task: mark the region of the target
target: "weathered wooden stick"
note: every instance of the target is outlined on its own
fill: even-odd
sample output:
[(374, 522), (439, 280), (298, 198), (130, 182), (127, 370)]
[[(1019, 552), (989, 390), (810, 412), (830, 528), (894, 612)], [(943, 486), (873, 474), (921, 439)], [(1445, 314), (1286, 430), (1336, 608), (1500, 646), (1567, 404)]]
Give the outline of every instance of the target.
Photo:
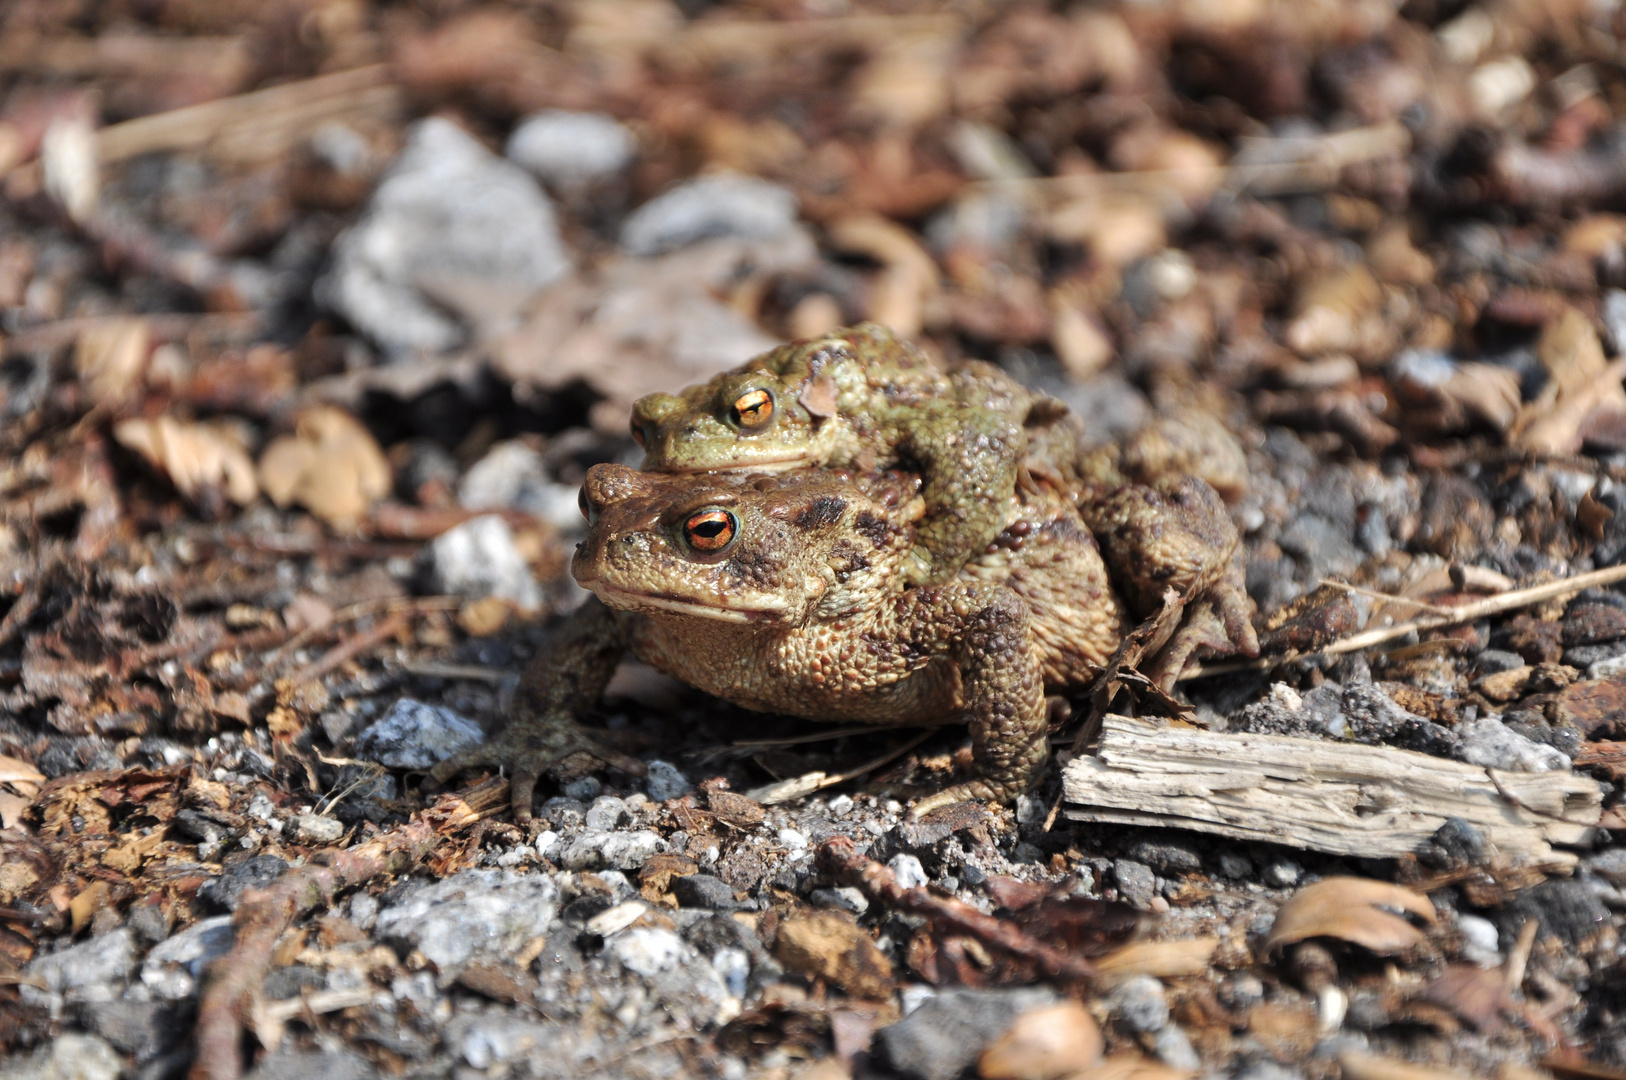
[(1070, 819), (1180, 828), (1352, 856), (1391, 857), (1416, 851), (1450, 816), (1467, 820), (1503, 853), (1568, 863), (1575, 858), (1550, 846), (1581, 844), (1601, 816), (1601, 788), (1595, 780), (1566, 771), (1527, 773), (1497, 771), (1394, 748), (1268, 735), (1215, 733), (1193, 728), (1156, 725), (1111, 714), (1104, 719), (1097, 755), (1076, 757), (1064, 770), (1064, 814)]

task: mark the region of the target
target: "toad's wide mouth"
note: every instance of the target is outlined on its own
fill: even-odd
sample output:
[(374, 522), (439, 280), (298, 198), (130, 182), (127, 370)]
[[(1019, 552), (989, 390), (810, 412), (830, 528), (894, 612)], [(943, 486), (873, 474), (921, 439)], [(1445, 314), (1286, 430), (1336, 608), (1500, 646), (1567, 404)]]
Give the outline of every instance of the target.
[(778, 473), (812, 465), (814, 461), (809, 455), (801, 455), (759, 459), (730, 463), (668, 466), (658, 471), (688, 475), (716, 472), (763, 472)]
[(742, 608), (718, 607), (667, 595), (620, 588), (601, 581), (580, 582), (610, 607), (634, 610), (655, 609), (671, 613), (744, 624), (782, 621), (789, 613), (785, 606)]

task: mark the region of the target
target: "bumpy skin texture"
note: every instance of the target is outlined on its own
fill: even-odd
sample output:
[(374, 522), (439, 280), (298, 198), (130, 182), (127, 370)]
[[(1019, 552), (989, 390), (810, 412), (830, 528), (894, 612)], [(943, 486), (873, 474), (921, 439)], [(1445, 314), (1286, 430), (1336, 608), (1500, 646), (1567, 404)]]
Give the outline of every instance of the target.
[[(1153, 556), (1119, 571), (1133, 592), (1128, 603), (1118, 591), (1070, 490), (1029, 478), (1018, 494), (998, 502), (1004, 528), (952, 581), (911, 588), (908, 573), (922, 500), (897, 477), (808, 470), (773, 476), (719, 473), (693, 477), (653, 474), (605, 464), (590, 470), (583, 493), (591, 527), (571, 567), (578, 581), (596, 594), (528, 673), (517, 716), (500, 738), (436, 768), (438, 782), (471, 765), (503, 764), (515, 768), (516, 814), (525, 819), (536, 775), (572, 753), (585, 752), (627, 767), (595, 742), (576, 719), (594, 706), (622, 650), (628, 648), (657, 668), (746, 708), (841, 722), (969, 724), (976, 768), (975, 776), (915, 804), (916, 813), (970, 798), (1007, 801), (1032, 786), (1046, 762), (1044, 692), (1086, 685), (1110, 658), (1136, 609), (1160, 606), (1166, 584), (1190, 599), (1187, 624), (1166, 647), (1169, 682), (1196, 644), (1228, 645), (1211, 612), (1224, 608), (1238, 544), (1216, 494), (1195, 480), (1184, 504), (1144, 487), (1092, 504), (1103, 528)], [(697, 521), (725, 528), (723, 542), (700, 551), (688, 530)], [(1253, 640), (1245, 618), (1237, 645)]]
[[(915, 563), (905, 569), (912, 582), (941, 582), (953, 577), (966, 560), (992, 540), (1004, 524), (998, 499), (1011, 494), (1027, 444), (1027, 428), (1061, 414), (1056, 402), (1032, 394), (998, 368), (975, 361), (941, 373), (921, 352), (876, 324), (864, 324), (766, 352), (736, 369), (674, 394), (653, 394), (636, 402), (631, 427), (645, 449), (644, 469), (691, 474), (733, 469), (776, 470), (813, 466), (869, 470), (902, 466), (922, 476), (925, 513), (916, 530)], [(742, 401), (758, 407), (740, 410)]]

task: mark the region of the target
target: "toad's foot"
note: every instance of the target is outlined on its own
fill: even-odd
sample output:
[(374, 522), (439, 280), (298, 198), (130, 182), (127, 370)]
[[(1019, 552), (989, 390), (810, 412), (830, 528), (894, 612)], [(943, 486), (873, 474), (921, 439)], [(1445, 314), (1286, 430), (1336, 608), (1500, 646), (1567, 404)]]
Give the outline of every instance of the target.
[(570, 716), (558, 713), (516, 717), (497, 737), (442, 761), (429, 772), (429, 782), (438, 787), (465, 770), (482, 767), (511, 769), (511, 804), (516, 820), (523, 825), (532, 818), (531, 803), (537, 781), (542, 774), (572, 755), (583, 754), (635, 776), (645, 775), (647, 768), (642, 762), (596, 740), (591, 732)]
[(1222, 655), (1236, 653), (1255, 657), (1259, 645), (1252, 623), (1253, 605), (1245, 590), (1245, 555), (1237, 532), (1215, 490), (1200, 479), (1188, 478), (1161, 490), (1131, 484), (1080, 507), (1097, 538), (1114, 581), (1139, 616), (1157, 612), (1170, 588), (1187, 600), (1184, 622), (1160, 651), (1155, 666), (1163, 678), (1153, 680), (1167, 688), (1179, 674), (1180, 666), (1200, 646)]

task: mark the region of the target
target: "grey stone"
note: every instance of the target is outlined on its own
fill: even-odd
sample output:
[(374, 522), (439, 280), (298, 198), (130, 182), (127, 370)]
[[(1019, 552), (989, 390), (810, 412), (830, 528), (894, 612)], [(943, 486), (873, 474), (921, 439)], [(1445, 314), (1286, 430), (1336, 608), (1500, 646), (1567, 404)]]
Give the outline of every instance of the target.
[(1157, 1032), (1167, 1025), (1170, 1013), (1162, 985), (1156, 978), (1148, 975), (1141, 975), (1130, 978), (1113, 989), (1106, 998), (1108, 1006), (1124, 1027), (1135, 1033)]
[(628, 816), (626, 803), (622, 799), (612, 796), (601, 796), (595, 799), (585, 816), (584, 823), (587, 828), (606, 831), (616, 829)]
[(678, 964), (689, 951), (682, 938), (670, 930), (656, 927), (635, 927), (611, 937), (608, 947), (625, 968), (646, 977), (651, 977)]
[(198, 891), (198, 898), (230, 912), (236, 909), (244, 893), (251, 889), (265, 888), (274, 882), (288, 868), (288, 863), (279, 857), (267, 854), (253, 856), (228, 863), (222, 873), (206, 882)]
[(63, 1032), (22, 1060), (0, 1063), (0, 1069), (9, 1080), (118, 1080), (123, 1064), (116, 1051), (104, 1040), (94, 1035)]
[(1516, 669), (1525, 665), (1523, 657), (1512, 651), (1493, 649), (1484, 649), (1475, 659), (1475, 666), (1481, 674), (1489, 674)]
[(467, 963), (480, 958), (507, 958), (532, 939), (545, 935), (558, 914), (558, 891), (551, 877), (544, 874), (520, 874), (508, 870), (467, 870), (424, 887), (378, 913), (376, 935), (396, 945), (418, 950), (436, 969), (443, 983), (448, 983)]
[(1156, 892), (1155, 876), (1150, 868), (1144, 864), (1130, 859), (1114, 859), (1113, 864), (1114, 881), (1123, 900), (1138, 908), (1144, 909), (1149, 906)]
[(1483, 835), (1473, 824), (1459, 817), (1450, 817), (1438, 828), (1418, 854), (1429, 864), (1443, 869), (1478, 864), (1485, 859), (1485, 843)]
[(135, 969), (135, 934), (127, 927), (122, 927), (62, 950), (38, 956), (24, 969), (31, 978), (44, 984), (43, 990), (29, 983), (18, 984), (25, 1003), (43, 1007), (58, 999), (89, 1002), (110, 1000), (130, 978)]
[(192, 1008), (159, 1001), (115, 1000), (87, 1005), (81, 1009), (81, 1015), (87, 1025), (119, 1051), (129, 1054), (139, 1063), (147, 1061), (173, 1046), (189, 1034), (194, 1014)]
[(540, 608), (543, 599), (542, 592), (525, 558), (516, 545), (513, 530), (502, 516), (491, 514), (473, 518), (441, 534), (426, 549), (429, 587), (438, 593), (460, 595), (476, 598), (492, 596), (510, 601), (523, 611), (534, 611)]
[(350, 1050), (308, 1051), (284, 1048), (267, 1055), (248, 1075), (247, 1080), (311, 1080), (316, 1077), (325, 1080), (371, 1080), (379, 1075), (364, 1058)]
[(346, 828), (343, 823), (334, 818), (323, 815), (308, 813), (296, 815), (292, 820), (296, 840), (308, 844), (331, 844), (337, 841), (344, 835)]
[(1583, 861), (1584, 865), (1595, 874), (1616, 886), (1626, 886), (1626, 847), (1611, 847), (1587, 856)]
[(1561, 661), (1567, 665), (1586, 670), (1590, 673), (1591, 668), (1596, 665), (1606, 665), (1626, 655), (1626, 641), (1618, 640), (1609, 642), (1572, 646), (1564, 650)]
[(582, 811), (585, 816), (585, 804), (598, 797), (604, 788), (602, 782), (595, 776), (587, 775), (573, 779), (561, 785), (561, 791), (563, 795), (584, 805)]
[(474, 1069), (483, 1070), (514, 1060), (539, 1047), (544, 1047), (558, 1040), (559, 1032), (556, 1025), (545, 1025), (526, 1018), (498, 1014), (494, 1015), (473, 1015), (458, 1019), (463, 1022), (448, 1027), (445, 1041), (454, 1047), (466, 1063)]
[(1262, 875), (1265, 885), (1274, 888), (1289, 888), (1297, 884), (1302, 874), (1302, 869), (1295, 863), (1287, 859), (1276, 859), (1267, 864)]
[(1187, 1035), (1178, 1025), (1168, 1024), (1158, 1030), (1154, 1038), (1153, 1052), (1165, 1064), (1175, 1069), (1195, 1072), (1201, 1067), (1201, 1062)]
[(427, 769), (463, 750), (484, 741), (484, 734), (480, 727), (449, 709), (408, 698), (400, 698), (384, 717), (369, 727), (357, 738), (354, 751), (356, 757), (381, 763), (392, 768)]
[(1556, 748), (1537, 743), (1513, 731), (1500, 721), (1488, 718), (1460, 725), (1457, 730), (1460, 738), (1456, 756), (1469, 764), (1506, 771), (1531, 772), (1566, 770), (1570, 767), (1570, 760)]
[(1216, 859), (1217, 870), (1220, 875), (1232, 880), (1239, 880), (1248, 877), (1253, 871), (1253, 864), (1246, 856), (1227, 851), (1219, 854)]
[(724, 911), (737, 909), (740, 905), (735, 899), (733, 888), (721, 879), (709, 874), (694, 874), (673, 879), (670, 885), (670, 892), (680, 905), (687, 908), (697, 908)]
[(1456, 733), (1405, 710), (1375, 685), (1362, 684), (1344, 687), (1340, 700), (1340, 708), (1349, 725), (1349, 734), (1355, 741), (1367, 744), (1386, 744), (1440, 756), (1453, 756), (1459, 740)]
[(524, 118), (510, 135), (505, 148), (507, 157), (536, 176), (560, 194), (574, 195), (596, 181), (620, 173), (631, 164), (637, 152), (637, 141), (631, 131), (608, 114), (559, 110), (546, 110)]
[(692, 789), (693, 785), (683, 773), (670, 763), (658, 759), (648, 762), (645, 780), (645, 787), (649, 798), (657, 803), (680, 797)]
[(408, 131), (405, 146), (374, 192), (360, 220), (335, 242), (333, 268), (318, 284), (317, 297), (390, 353), (445, 352), (466, 341), (466, 323), (499, 325), (514, 316), (535, 292), (567, 275), (571, 267), (548, 197), (523, 169), (488, 152), (477, 140), (448, 120), (432, 117), (419, 122)]
[(1242, 1064), (1232, 1075), (1231, 1080), (1304, 1080), (1305, 1074), (1300, 1070), (1281, 1065), (1266, 1058)]
[(975, 1061), (987, 1044), (1004, 1032), (1020, 1014), (1054, 1003), (1055, 994), (1046, 988), (1030, 987), (1010, 990), (944, 990), (920, 1004), (903, 1019), (876, 1032), (874, 1050), (879, 1060), (901, 1075), (919, 1080), (956, 1080)]
[(1134, 844), (1129, 853), (1137, 861), (1144, 863), (1165, 874), (1187, 874), (1199, 872), (1202, 868), (1202, 860), (1194, 846), (1180, 841), (1148, 840)]
[(719, 172), (685, 182), (642, 205), (626, 219), (621, 232), (621, 246), (635, 255), (655, 255), (707, 239), (722, 237), (763, 240), (790, 231), (796, 222), (796, 198), (788, 189), (761, 179), (730, 172)]
[(465, 473), (457, 485), (458, 502), (469, 510), (520, 510), (547, 521), (564, 532), (577, 532), (586, 525), (579, 508), (579, 486), (559, 483), (549, 478), (542, 456), (537, 450), (519, 440), (508, 440), (496, 444)]
[(140, 976), (142, 984), (156, 997), (170, 1001), (178, 1001), (193, 996), (196, 992), (198, 979), (209, 962), (229, 951), (234, 941), (232, 916), (223, 915), (202, 920), (154, 947), (143, 961)]
[(831, 888), (818, 888), (811, 891), (809, 900), (816, 906), (833, 910), (847, 911), (857, 915), (862, 915), (868, 910), (869, 902), (860, 890), (849, 886)]
[(1613, 353), (1617, 355), (1626, 354), (1626, 291), (1616, 288), (1605, 290), (1601, 307), (1601, 316)]
[(562, 865), (569, 870), (594, 870), (606, 868), (621, 870), (636, 870), (665, 845), (654, 831), (643, 830), (608, 832), (593, 830), (584, 830), (569, 842), (562, 855)]

